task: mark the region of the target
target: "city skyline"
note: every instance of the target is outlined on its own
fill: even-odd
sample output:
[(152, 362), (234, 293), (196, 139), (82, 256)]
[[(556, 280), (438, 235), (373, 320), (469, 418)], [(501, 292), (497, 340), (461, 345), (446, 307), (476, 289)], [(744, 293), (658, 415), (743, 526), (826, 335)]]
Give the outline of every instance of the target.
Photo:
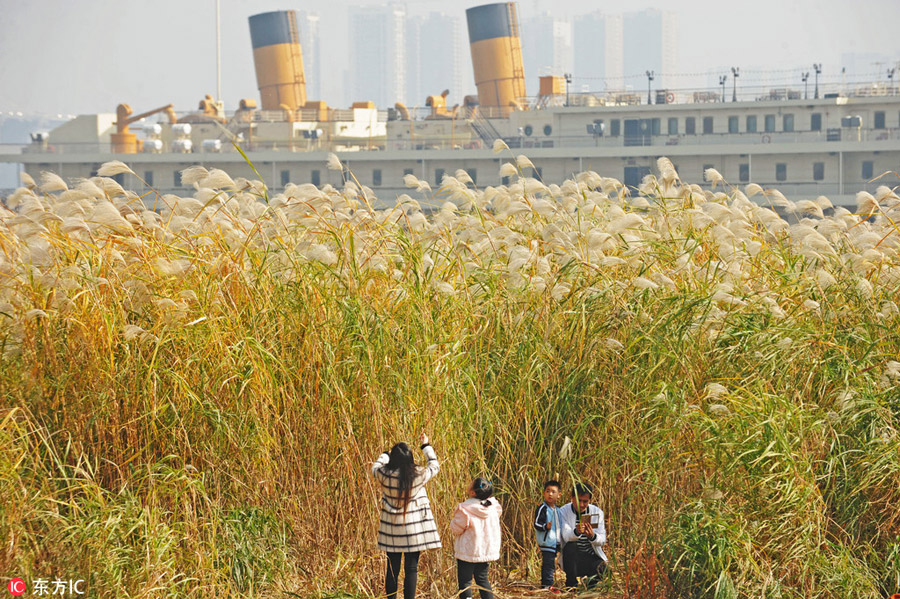
[[(58, 0), (10, 0), (4, 25), (0, 25), (0, 113), (70, 114), (114, 111), (116, 103), (130, 103), (137, 112), (173, 102), (177, 111), (191, 111), (206, 93), (216, 94), (214, 2), (196, 2), (186, 6), (173, 0), (160, 0), (151, 12), (147, 4), (92, 0), (74, 6)], [(753, 7), (735, 6), (728, 16), (713, 14), (711, 2), (680, 2), (676, 15), (678, 26), (674, 54), (679, 58), (675, 74), (661, 64), (658, 75), (675, 75), (674, 82), (654, 81), (653, 87), (710, 87), (717, 73), (727, 74), (733, 65), (742, 69), (739, 83), (801, 86), (800, 72), (822, 63), (821, 83), (835, 82), (858, 71), (882, 81), (900, 56), (900, 41), (872, 34), (880, 23), (900, 19), (900, 6), (882, 1), (864, 3), (848, 15), (837, 3), (799, 2), (789, 6), (762, 0)], [(407, 47), (411, 37), (405, 30), (399, 36), (405, 50), (363, 66), (368, 50), (360, 38), (372, 34), (373, 24), (359, 21), (354, 37), (351, 24), (360, 11), (352, 6), (360, 4), (377, 9), (385, 3), (339, 1), (310, 9), (282, 2), (238, 0), (222, 0), (222, 99), (229, 111), (243, 98), (258, 98), (247, 24), (248, 16), (271, 10), (297, 9), (302, 38), (318, 28), (318, 43), (303, 41), (308, 96), (338, 107), (368, 98), (384, 109), (400, 99), (421, 106), (425, 96), (450, 88), (451, 105), (475, 90), (464, 20), (465, 9), (481, 2), (400, 2), (405, 23), (426, 22), (433, 13), (460, 24), (451, 58), (438, 67), (428, 57), (447, 45), (430, 32), (421, 41), (417, 67)], [(572, 57), (551, 69), (572, 69), (574, 91), (603, 91), (600, 82), (622, 78), (622, 88), (647, 91), (646, 70), (657, 70), (653, 64), (629, 63), (617, 74), (618, 59), (604, 62), (602, 74), (589, 70), (580, 58), (577, 29), (596, 12), (613, 17), (654, 9), (654, 3), (635, 3), (625, 10), (611, 9), (609, 3), (576, 3), (563, 0), (552, 5), (555, 21), (567, 24)], [(521, 25), (551, 9), (549, 1), (519, 3)], [(392, 71), (380, 80), (389, 90), (375, 94), (376, 84), (352, 87), (368, 73), (380, 69)], [(533, 73), (542, 67), (526, 59), (526, 91), (533, 96), (539, 87)], [(624, 29), (623, 45), (637, 38)], [(523, 37), (523, 51), (534, 41)], [(424, 42), (432, 43), (429, 51), (421, 52)]]

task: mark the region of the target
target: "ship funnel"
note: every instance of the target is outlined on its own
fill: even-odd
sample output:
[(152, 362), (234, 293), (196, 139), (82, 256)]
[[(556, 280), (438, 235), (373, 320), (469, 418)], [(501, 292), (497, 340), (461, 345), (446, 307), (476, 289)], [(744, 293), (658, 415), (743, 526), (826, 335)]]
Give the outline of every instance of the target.
[(466, 10), (469, 38), (476, 86), (480, 106), (490, 114), (506, 116), (526, 96), (524, 74), (515, 3), (508, 2), (478, 6)]
[(261, 100), (261, 107), (265, 110), (275, 110), (287, 108), (293, 111), (303, 107), (306, 102), (305, 78), (295, 10), (262, 13), (248, 17), (257, 79)]

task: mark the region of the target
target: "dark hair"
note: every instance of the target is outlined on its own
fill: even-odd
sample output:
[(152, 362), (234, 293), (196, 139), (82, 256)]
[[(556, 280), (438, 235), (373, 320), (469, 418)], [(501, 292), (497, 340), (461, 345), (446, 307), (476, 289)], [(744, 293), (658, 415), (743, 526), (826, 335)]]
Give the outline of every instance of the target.
[(487, 479), (482, 477), (478, 477), (473, 480), (472, 487), (476, 498), (482, 501), (482, 505), (487, 506), (491, 504), (487, 500), (493, 495), (493, 484)]
[(397, 472), (398, 488), (400, 492), (400, 500), (404, 513), (405, 513), (411, 498), (410, 496), (413, 482), (417, 471), (413, 453), (406, 443), (401, 442), (394, 445), (390, 451), (389, 456), (389, 461), (384, 469)]
[(593, 495), (592, 488), (588, 483), (579, 482), (574, 484), (573, 491), (573, 496), (588, 495), (590, 498)]
[(544, 483), (543, 487), (545, 491), (548, 487), (553, 486), (557, 487), (558, 490), (561, 489), (561, 484), (559, 481), (555, 480), (549, 480)]

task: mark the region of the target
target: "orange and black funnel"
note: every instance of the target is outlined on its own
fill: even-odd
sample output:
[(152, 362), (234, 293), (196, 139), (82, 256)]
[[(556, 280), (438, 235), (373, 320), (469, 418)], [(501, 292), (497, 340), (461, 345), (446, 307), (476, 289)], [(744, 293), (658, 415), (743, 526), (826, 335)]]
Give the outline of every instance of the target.
[(306, 104), (305, 78), (295, 10), (262, 13), (249, 17), (250, 30), (257, 80), (261, 98), (261, 107), (265, 110), (289, 109), (296, 110)]
[(509, 2), (478, 6), (466, 10), (469, 37), (475, 80), (478, 92), (479, 104), (495, 114), (505, 115), (526, 96), (524, 74), (515, 3)]

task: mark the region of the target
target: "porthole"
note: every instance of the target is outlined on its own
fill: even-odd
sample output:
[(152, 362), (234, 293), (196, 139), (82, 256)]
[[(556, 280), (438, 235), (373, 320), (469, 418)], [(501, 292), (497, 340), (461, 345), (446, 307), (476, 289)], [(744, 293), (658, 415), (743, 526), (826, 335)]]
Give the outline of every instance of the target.
[(530, 125), (526, 125), (524, 128), (524, 132), (525, 136), (529, 136), (530, 137), (533, 133), (533, 127)]
[(549, 137), (552, 133), (552, 126), (548, 124), (544, 126), (543, 131), (544, 135)]

